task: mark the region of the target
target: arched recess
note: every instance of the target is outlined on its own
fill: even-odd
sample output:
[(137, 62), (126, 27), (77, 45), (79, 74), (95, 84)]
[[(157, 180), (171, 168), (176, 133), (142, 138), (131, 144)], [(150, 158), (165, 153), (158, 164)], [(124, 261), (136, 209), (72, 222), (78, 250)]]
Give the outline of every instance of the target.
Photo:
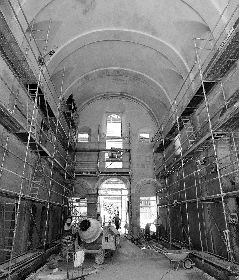
[[(140, 220), (140, 198), (142, 193), (142, 189), (146, 186), (149, 185), (152, 187), (151, 191), (151, 195), (147, 195), (149, 197), (153, 195), (156, 199), (156, 191), (163, 187), (162, 186), (156, 179), (152, 178), (144, 178), (140, 180), (139, 180), (134, 187), (134, 191), (131, 196), (132, 204), (132, 218), (130, 222), (130, 228), (133, 235), (136, 236), (139, 234), (141, 221)], [(142, 195), (142, 196), (146, 196), (146, 195)]]
[(87, 197), (87, 195), (91, 192), (92, 188), (91, 184), (85, 180), (83, 179), (79, 179), (77, 180), (76, 181), (74, 187), (74, 192), (73, 196), (78, 197)]
[(103, 223), (106, 225), (114, 223), (114, 218), (117, 213), (121, 221), (121, 227), (120, 231), (125, 232), (124, 228), (126, 223), (128, 223), (129, 219), (128, 211), (129, 191), (127, 184), (128, 184), (128, 180), (119, 176), (108, 176), (99, 181), (101, 182), (98, 188), (98, 211), (102, 218)]
[(136, 194), (140, 194), (142, 187), (144, 187), (144, 186), (149, 184), (152, 185), (155, 191), (155, 195), (156, 195), (156, 191), (157, 191), (162, 188), (162, 186), (156, 179), (150, 178), (144, 178), (137, 182), (137, 183), (135, 187), (135, 192)]

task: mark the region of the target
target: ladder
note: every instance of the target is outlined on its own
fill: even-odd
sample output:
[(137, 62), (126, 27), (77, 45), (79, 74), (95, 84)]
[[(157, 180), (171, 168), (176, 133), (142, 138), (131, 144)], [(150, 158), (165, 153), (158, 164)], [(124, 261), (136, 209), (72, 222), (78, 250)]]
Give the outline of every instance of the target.
[[(27, 109), (27, 132), (28, 130), (29, 132), (29, 128), (28, 127), (31, 126), (31, 136), (33, 136), (35, 140), (36, 138), (37, 140), (37, 130), (36, 125), (37, 119), (36, 121), (36, 116), (30, 115), (29, 117), (29, 113)], [(32, 99), (33, 100), (35, 99), (37, 92), (39, 89), (38, 90), (37, 85), (33, 85), (33, 88), (31, 85), (27, 85), (27, 90), (29, 95)], [(34, 110), (33, 109), (32, 114), (33, 114), (37, 115), (38, 113), (37, 111), (38, 109)], [(31, 120), (33, 117), (35, 121), (31, 124)], [(37, 102), (38, 104), (38, 101)]]
[(187, 138), (189, 145), (189, 147), (188, 148), (192, 146), (194, 144), (195, 140), (195, 136), (194, 129), (191, 123), (190, 117), (187, 117), (185, 116), (181, 118), (186, 132)]

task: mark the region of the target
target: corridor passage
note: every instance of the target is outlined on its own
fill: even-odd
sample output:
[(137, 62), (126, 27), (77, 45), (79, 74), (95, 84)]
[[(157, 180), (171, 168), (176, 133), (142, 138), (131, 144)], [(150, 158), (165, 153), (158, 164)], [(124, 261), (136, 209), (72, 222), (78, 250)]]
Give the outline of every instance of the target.
[(198, 280), (214, 279), (200, 270), (196, 268), (191, 269), (187, 270), (180, 266), (178, 270), (173, 270), (168, 259), (163, 255), (148, 249), (141, 249), (126, 239), (124, 237), (121, 242), (121, 247), (115, 254), (112, 259), (102, 266), (98, 273), (90, 275), (87, 280), (153, 280)]
[[(0, 0), (0, 280), (61, 280), (72, 279), (107, 280), (122, 279), (127, 280), (210, 279), (206, 272), (218, 280), (239, 280), (239, 0)], [(192, 267), (173, 269), (167, 256), (176, 252), (167, 252), (167, 248), (180, 250), (180, 257), (189, 255), (188, 265), (193, 263)], [(128, 233), (138, 242), (142, 235), (142, 246), (137, 246), (120, 235)], [(117, 248), (121, 236), (121, 248)], [(115, 252), (109, 256), (107, 250)]]
[(65, 279), (74, 280), (78, 279), (93, 280), (213, 280), (215, 279), (196, 267), (189, 269), (184, 269), (181, 264), (176, 270), (170, 265), (170, 261), (162, 254), (153, 250), (143, 247), (139, 247), (124, 237), (121, 237), (120, 248), (112, 255), (108, 255), (102, 265), (96, 265), (94, 256), (91, 254), (87, 254), (82, 267), (76, 268), (73, 267), (73, 262), (69, 261), (68, 266), (66, 262), (61, 259), (59, 255), (50, 258), (44, 267), (40, 268), (37, 272), (28, 277), (27, 280), (67, 280)]

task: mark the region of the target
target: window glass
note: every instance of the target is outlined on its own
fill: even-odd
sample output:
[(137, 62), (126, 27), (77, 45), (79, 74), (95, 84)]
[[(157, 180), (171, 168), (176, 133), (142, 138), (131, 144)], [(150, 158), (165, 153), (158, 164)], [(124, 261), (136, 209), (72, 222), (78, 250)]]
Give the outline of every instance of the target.
[(149, 133), (140, 133), (139, 137), (139, 141), (142, 142), (149, 142), (150, 141), (150, 137)]
[(121, 116), (116, 114), (112, 114), (107, 117), (107, 137), (121, 137), (121, 124), (122, 126), (121, 120)]
[(89, 142), (89, 134), (87, 133), (78, 133), (78, 142)]
[(113, 150), (105, 153), (105, 161), (106, 159), (105, 167), (108, 168), (122, 168), (122, 152), (123, 144), (121, 136), (122, 138), (122, 125), (121, 116), (117, 114), (112, 114), (107, 116), (107, 132), (106, 149), (108, 149)]

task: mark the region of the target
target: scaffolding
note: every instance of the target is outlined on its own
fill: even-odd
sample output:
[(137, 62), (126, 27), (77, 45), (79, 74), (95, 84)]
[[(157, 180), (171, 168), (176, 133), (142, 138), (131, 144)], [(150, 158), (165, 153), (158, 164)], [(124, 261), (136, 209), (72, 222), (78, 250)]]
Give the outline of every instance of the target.
[[(33, 30), (24, 13), (20, 1), (17, 1), (19, 10), (25, 20), (24, 24), (20, 20), (10, 0), (7, 1), (28, 47), (23, 50), (15, 39), (2, 14), (1, 19), (3, 34), (6, 35), (1, 42), (2, 55), (16, 86), (17, 90), (13, 89), (9, 82), (2, 77), (4, 96), (13, 96), (14, 102), (9, 105), (0, 103), (1, 111), (1, 137), (0, 142), (1, 158), (0, 177), (2, 186), (0, 190), (0, 213), (1, 219), (0, 234), (0, 258), (1, 270), (7, 278), (11, 280), (11, 276), (18, 267), (24, 264), (24, 259), (41, 256), (39, 249), (43, 252), (56, 245), (59, 239), (64, 217), (67, 215), (69, 207), (68, 197), (72, 195), (73, 190), (71, 181), (74, 180), (74, 155), (75, 131), (73, 106), (73, 99), (68, 105), (62, 98), (65, 69), (62, 70), (62, 76), (61, 89), (56, 100), (56, 92), (53, 84), (49, 81), (47, 68), (45, 60), (48, 55), (52, 56), (53, 52), (48, 50), (48, 44), (52, 23), (51, 18), (44, 31), (45, 37), (41, 37), (42, 51), (38, 48), (38, 39), (32, 35)], [(26, 24), (31, 31), (28, 38), (22, 26)], [(25, 65), (22, 70), (19, 65)]]
[[(239, 157), (238, 104), (238, 91), (230, 92), (224, 88), (237, 79), (238, 69), (235, 63), (238, 59), (238, 39), (239, 33), (238, 18), (239, 5), (237, 5), (230, 19), (215, 41), (212, 35), (207, 38), (194, 38), (195, 61), (188, 76), (183, 83), (170, 109), (169, 115), (165, 116), (159, 130), (153, 138), (154, 146), (155, 172), (162, 185), (161, 189), (157, 193), (158, 212), (162, 220), (164, 227), (163, 237), (170, 243), (196, 250), (203, 260), (211, 254), (229, 262), (232, 266), (239, 261), (238, 254), (239, 245), (237, 241), (239, 205), (238, 194)], [(228, 5), (223, 12), (215, 27), (217, 28), (223, 16), (227, 11)]]
[[(80, 142), (76, 143), (76, 147), (75, 176), (87, 177), (92, 176), (96, 177), (108, 175), (110, 176), (117, 175), (130, 176), (131, 166), (130, 143), (130, 127), (128, 134), (118, 138), (122, 144), (122, 148), (106, 148), (106, 142), (107, 138), (100, 131), (100, 126), (98, 126), (98, 133), (97, 137), (91, 137), (90, 141), (86, 142)], [(120, 163), (123, 165), (121, 167), (115, 166), (114, 167), (114, 163)], [(117, 138), (114, 138), (114, 141), (117, 141)]]

